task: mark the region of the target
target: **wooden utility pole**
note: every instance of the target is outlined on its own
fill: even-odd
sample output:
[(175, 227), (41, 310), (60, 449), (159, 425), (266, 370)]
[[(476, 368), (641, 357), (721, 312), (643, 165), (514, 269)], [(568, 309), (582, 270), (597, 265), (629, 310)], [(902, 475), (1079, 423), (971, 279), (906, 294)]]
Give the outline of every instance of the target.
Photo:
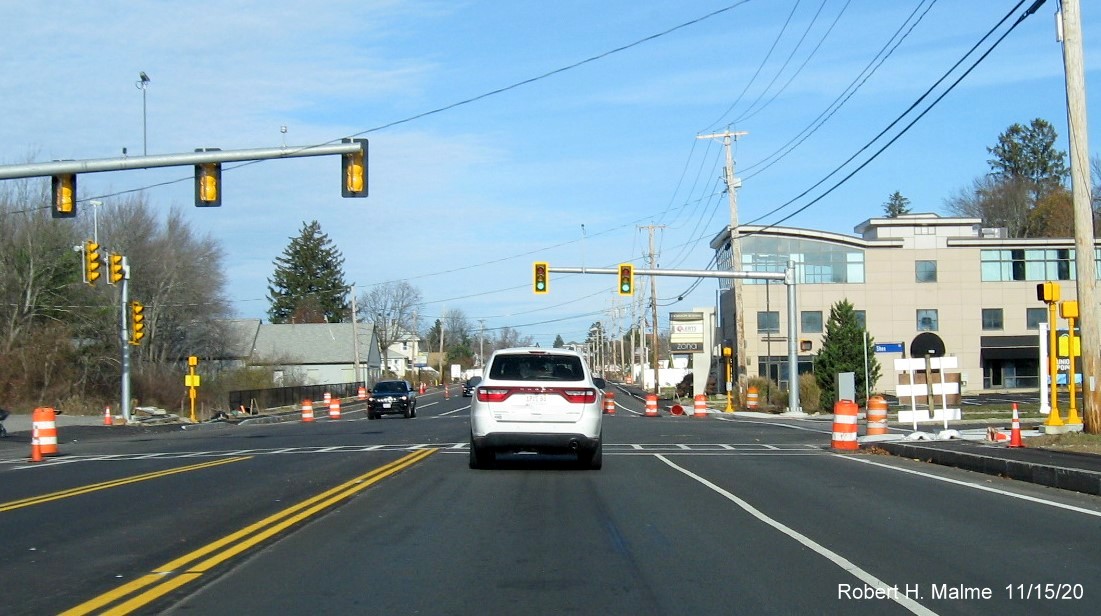
[[(745, 131), (732, 132), (728, 130), (720, 133), (697, 136), (697, 139), (707, 139), (722, 138), (726, 156), (726, 163), (724, 169), (724, 178), (728, 196), (730, 219), (731, 260), (730, 267), (731, 271), (742, 271), (742, 255), (740, 243), (737, 203), (737, 190), (741, 184), (740, 180), (734, 176), (734, 163), (731, 147), (732, 141), (749, 133)], [(736, 352), (737, 378), (732, 380), (737, 383), (740, 391), (744, 393), (745, 380), (748, 374), (748, 364), (743, 305), (743, 282), (739, 279), (733, 279), (731, 288), (734, 295), (735, 346)]]
[[(656, 283), (656, 277), (650, 276), (650, 298), (652, 325), (653, 329), (652, 338), (652, 367), (654, 378), (654, 394), (658, 395), (660, 390), (658, 361), (659, 357), (658, 332), (658, 317)], [(649, 233), (649, 269), (656, 269), (656, 254), (654, 242), (654, 231), (658, 228), (664, 228), (664, 225), (649, 225), (641, 228), (647, 228)]]
[(1074, 217), (1074, 233), (1076, 256), (1076, 284), (1078, 304), (1081, 308), (1080, 322), (1084, 410), (1084, 430), (1089, 433), (1101, 433), (1101, 392), (1098, 381), (1101, 358), (1101, 327), (1098, 322), (1100, 316), (1096, 291), (1095, 241), (1093, 212), (1090, 196), (1090, 174), (1081, 21), (1079, 0), (1062, 0), (1061, 25), (1066, 85), (1070, 154), (1070, 169)]

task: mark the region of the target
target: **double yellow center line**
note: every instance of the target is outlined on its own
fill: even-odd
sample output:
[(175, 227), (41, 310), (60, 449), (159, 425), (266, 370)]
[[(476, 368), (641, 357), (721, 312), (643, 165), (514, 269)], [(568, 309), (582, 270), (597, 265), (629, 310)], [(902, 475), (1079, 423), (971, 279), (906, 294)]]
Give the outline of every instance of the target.
[(92, 613), (111, 614), (127, 614), (142, 607), (184, 585), (197, 579), (212, 568), (301, 522), (364, 490), (383, 479), (415, 464), (438, 450), (432, 448), (415, 451), (393, 462), (378, 468), (310, 498), (158, 567), (152, 572), (64, 612), (61, 616), (74, 616)]
[(246, 457), (232, 457), (161, 471), (152, 472), (95, 484), (87, 485), (47, 494), (25, 498), (0, 504), (0, 513), (79, 495), (129, 484), (196, 470), (208, 468), (250, 459)]

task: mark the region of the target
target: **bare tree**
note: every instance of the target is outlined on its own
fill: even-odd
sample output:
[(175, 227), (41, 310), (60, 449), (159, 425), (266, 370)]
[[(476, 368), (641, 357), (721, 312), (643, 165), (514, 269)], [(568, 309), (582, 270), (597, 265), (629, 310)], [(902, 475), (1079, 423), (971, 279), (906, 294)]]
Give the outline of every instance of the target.
[(416, 335), (416, 312), (423, 300), (419, 289), (406, 281), (392, 281), (375, 286), (360, 296), (357, 310), (363, 320), (372, 323), (383, 354), (384, 365), (387, 364), (389, 346), (405, 335)]
[(956, 195), (945, 200), (945, 206), (948, 211), (959, 216), (974, 217), (982, 219), (984, 225), (991, 227), (1005, 227), (1010, 237), (1029, 237), (1028, 217), (1032, 204), (1029, 185), (1025, 182), (1012, 179), (1002, 179), (989, 175), (974, 179), (971, 188), (960, 189)]

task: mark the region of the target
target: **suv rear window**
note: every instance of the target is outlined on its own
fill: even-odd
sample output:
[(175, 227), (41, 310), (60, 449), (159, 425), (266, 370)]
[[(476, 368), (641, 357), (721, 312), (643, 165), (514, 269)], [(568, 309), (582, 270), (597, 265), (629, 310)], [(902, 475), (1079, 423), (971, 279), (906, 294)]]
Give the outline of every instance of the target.
[(392, 382), (378, 382), (373, 389), (375, 393), (405, 393), (407, 390), (404, 382), (398, 381)]
[(541, 354), (515, 354), (513, 355), (500, 355), (495, 358), (489, 372), (490, 378), (504, 380), (534, 381), (543, 380), (568, 381), (580, 381), (584, 379), (584, 371), (580, 358), (569, 355)]

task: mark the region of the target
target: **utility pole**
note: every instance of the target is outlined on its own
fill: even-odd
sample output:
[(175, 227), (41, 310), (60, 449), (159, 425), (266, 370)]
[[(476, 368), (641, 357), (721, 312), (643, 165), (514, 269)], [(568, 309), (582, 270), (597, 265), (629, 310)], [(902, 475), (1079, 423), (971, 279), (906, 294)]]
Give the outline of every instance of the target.
[[(728, 130), (721, 133), (702, 135), (698, 135), (696, 139), (709, 139), (722, 138), (726, 156), (724, 175), (729, 205), (731, 253), (731, 271), (742, 271), (742, 262), (737, 205), (737, 190), (742, 182), (734, 176), (734, 163), (731, 147), (732, 141), (749, 133), (745, 131), (732, 132)], [(740, 393), (744, 391), (745, 380), (748, 373), (747, 350), (744, 319), (742, 283), (741, 279), (734, 279), (731, 287), (734, 295), (735, 341), (737, 364), (737, 378), (733, 380), (738, 384)]]
[(356, 301), (356, 291), (354, 283), (350, 288), (351, 313), (353, 328), (352, 327), (354, 362), (354, 372), (356, 383), (365, 382), (362, 375), (360, 357), (358, 333), (358, 323)]
[(1082, 372), (1083, 376), (1084, 432), (1095, 434), (1101, 433), (1101, 393), (1097, 382), (1101, 361), (1101, 330), (1096, 289), (1095, 242), (1093, 214), (1090, 197), (1090, 169), (1088, 155), (1087, 120), (1080, 6), (1079, 0), (1061, 0), (1061, 25), (1066, 85), (1070, 154), (1070, 170), (1072, 190), (1077, 277), (1076, 284), (1078, 304), (1083, 308), (1080, 318)]
[[(660, 388), (658, 360), (659, 356), (658, 333), (658, 317), (657, 302), (656, 277), (651, 276), (650, 279), (650, 299), (652, 323), (653, 330), (652, 337), (652, 367), (654, 378), (654, 394), (658, 396)], [(649, 234), (649, 265), (650, 269), (656, 269), (656, 255), (654, 243), (654, 231), (658, 228), (664, 228), (664, 225), (648, 225), (647, 227)]]

